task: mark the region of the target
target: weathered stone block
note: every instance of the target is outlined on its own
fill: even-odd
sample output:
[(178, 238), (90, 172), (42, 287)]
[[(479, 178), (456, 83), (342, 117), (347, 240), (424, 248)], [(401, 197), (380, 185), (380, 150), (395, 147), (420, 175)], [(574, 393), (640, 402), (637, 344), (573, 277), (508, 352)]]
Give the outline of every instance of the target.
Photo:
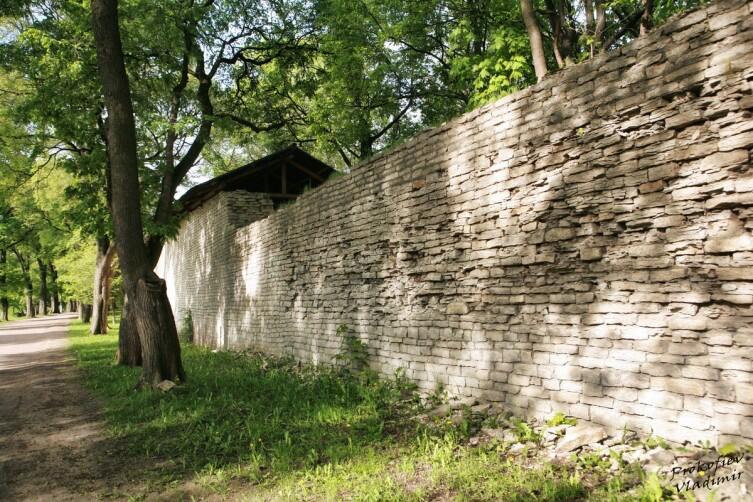
[(736, 236), (720, 237), (709, 239), (704, 245), (704, 251), (707, 253), (725, 253), (743, 251), (753, 251), (753, 236), (747, 233), (743, 233)]
[(683, 399), (682, 395), (658, 390), (648, 389), (639, 391), (638, 401), (643, 404), (675, 410), (683, 410)]
[(692, 303), (706, 303), (710, 301), (711, 295), (707, 293), (698, 292), (692, 291), (687, 292), (669, 293), (668, 298), (669, 302)]
[(604, 253), (603, 248), (580, 248), (580, 259), (584, 261), (594, 261), (599, 260), (603, 257)]
[(466, 303), (460, 302), (456, 302), (448, 304), (446, 311), (448, 315), (463, 315), (468, 313), (470, 311)]
[(647, 389), (650, 385), (650, 380), (649, 376), (644, 374), (607, 370), (602, 373), (601, 378), (602, 385), (609, 386), (617, 386), (634, 388), (639, 389)]
[(738, 383), (735, 387), (735, 394), (739, 402), (745, 404), (753, 404), (753, 384)]
[(680, 330), (703, 331), (707, 329), (708, 325), (707, 319), (702, 317), (696, 317), (692, 318), (675, 316), (669, 319), (669, 328), (675, 330)]
[(703, 343), (684, 341), (686, 342), (674, 343), (670, 344), (668, 348), (670, 354), (689, 355), (701, 355), (707, 353), (707, 346)]
[(729, 151), (741, 148), (750, 148), (753, 144), (753, 131), (749, 131), (729, 137), (723, 138), (719, 140), (719, 150), (722, 152)]
[(573, 238), (576, 234), (576, 230), (573, 228), (553, 228), (545, 231), (545, 241), (548, 242), (556, 241), (565, 240)]
[(696, 366), (686, 365), (681, 368), (680, 373), (683, 377), (696, 379), (717, 381), (719, 379), (720, 373), (718, 369), (711, 368), (703, 366)]
[(676, 114), (669, 117), (665, 120), (665, 127), (668, 129), (681, 129), (693, 124), (699, 123), (704, 121), (702, 110), (691, 110), (686, 112)]
[(735, 208), (741, 206), (753, 205), (753, 193), (734, 193), (736, 194), (722, 195), (714, 197), (706, 201), (705, 206), (709, 210), (729, 208)]

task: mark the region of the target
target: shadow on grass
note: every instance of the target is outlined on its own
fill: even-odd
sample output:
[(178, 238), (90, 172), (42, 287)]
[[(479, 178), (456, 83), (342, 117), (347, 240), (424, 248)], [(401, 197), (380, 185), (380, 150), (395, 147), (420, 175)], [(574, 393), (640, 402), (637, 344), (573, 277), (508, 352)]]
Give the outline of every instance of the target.
[(287, 361), (246, 354), (211, 351), (191, 345), (183, 346), (183, 357), (188, 376), (186, 384), (167, 394), (156, 392), (135, 392), (132, 388), (140, 370), (115, 366), (112, 362), (117, 343), (116, 335), (89, 337), (77, 324), (71, 339), (79, 366), (85, 371), (87, 385), (105, 404), (106, 416), (116, 435), (122, 437), (138, 453), (171, 459), (182, 468), (199, 472), (211, 464), (214, 468), (245, 463), (261, 472), (269, 470), (279, 473), (347, 459), (375, 443), (386, 445), (391, 440), (384, 428), (400, 414), (395, 407), (402, 390), (391, 382), (363, 382), (335, 371), (301, 367)]
[[(117, 346), (117, 336), (87, 336), (85, 328), (74, 324), (72, 342), (79, 366), (84, 370), (87, 387), (104, 402), (108, 425), (134, 458), (146, 459), (158, 467), (164, 479), (221, 479), (259, 486), (261, 490), (275, 490), (275, 498), (303, 499), (314, 498), (351, 499), (366, 490), (378, 500), (425, 500), (453, 493), (465, 494), (476, 500), (497, 500), (501, 495), (507, 500), (583, 500), (587, 491), (562, 468), (530, 469), (505, 459), (498, 453), (459, 449), (464, 427), (431, 432), (407, 418), (417, 412), (420, 403), (399, 380), (387, 381), (354, 376), (332, 369), (300, 366), (290, 361), (249, 354), (211, 351), (191, 345), (183, 346), (183, 358), (189, 382), (169, 393), (132, 390), (140, 370), (114, 366), (113, 356)], [(420, 470), (431, 464), (431, 474), (412, 471), (396, 472), (393, 465), (411, 463)]]

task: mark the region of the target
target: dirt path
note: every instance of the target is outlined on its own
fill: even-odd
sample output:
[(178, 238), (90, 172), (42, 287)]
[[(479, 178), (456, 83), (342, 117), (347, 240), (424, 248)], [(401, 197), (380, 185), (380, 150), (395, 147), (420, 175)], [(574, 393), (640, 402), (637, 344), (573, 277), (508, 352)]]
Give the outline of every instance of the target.
[(116, 446), (106, 439), (98, 405), (80, 385), (80, 379), (70, 354), (66, 351), (68, 326), (75, 314), (63, 314), (30, 320), (0, 324), (0, 501), (28, 500), (39, 501), (56, 500), (94, 500), (112, 492), (112, 488), (122, 480), (113, 452)]

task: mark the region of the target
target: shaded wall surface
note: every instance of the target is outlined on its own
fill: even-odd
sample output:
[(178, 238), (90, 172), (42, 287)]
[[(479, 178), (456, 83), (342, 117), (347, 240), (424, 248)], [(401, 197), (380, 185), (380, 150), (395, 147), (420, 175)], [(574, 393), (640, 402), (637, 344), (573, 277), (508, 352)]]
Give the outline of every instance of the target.
[(347, 324), (368, 344), (372, 366), (386, 376), (401, 368), (427, 392), (440, 384), (450, 392), (500, 402), (518, 414), (543, 417), (559, 411), (615, 428), (626, 426), (679, 441), (753, 439), (753, 56), (753, 1), (724, 1), (690, 12), (617, 51), (549, 77), (541, 83), (429, 131), (300, 197), (294, 204), (274, 212), (264, 195), (235, 192), (221, 194), (185, 219), (178, 238), (167, 246), (158, 271), (166, 276), (177, 320), (190, 310), (197, 338), (205, 345), (235, 349), (252, 348), (325, 363), (342, 349), (336, 327)]

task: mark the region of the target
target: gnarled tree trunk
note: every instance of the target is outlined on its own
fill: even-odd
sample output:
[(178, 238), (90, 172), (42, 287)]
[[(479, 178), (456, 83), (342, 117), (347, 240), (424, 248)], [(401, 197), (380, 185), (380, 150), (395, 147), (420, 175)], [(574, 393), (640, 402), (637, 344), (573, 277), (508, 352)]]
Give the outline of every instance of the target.
[(142, 351), (136, 321), (135, 311), (131, 307), (127, 294), (124, 299), (119, 330), (119, 346), (116, 358), (116, 364), (132, 367), (142, 366)]
[(181, 381), (186, 380), (180, 357), (180, 347), (175, 322), (167, 295), (165, 281), (155, 275), (147, 280), (139, 279), (136, 290), (135, 301), (139, 313), (145, 314), (136, 317), (136, 323), (139, 333), (148, 333), (152, 336), (140, 336), (142, 352), (142, 364), (143, 370), (140, 385), (155, 386), (169, 375), (173, 381), (175, 376)]
[(184, 381), (185, 375), (181, 360), (179, 342), (164, 284), (153, 272), (144, 240), (144, 228), (142, 224), (135, 121), (119, 31), (117, 0), (93, 0), (91, 6), (98, 70), (104, 93), (104, 102), (107, 112), (106, 138), (111, 199), (110, 207), (116, 239), (116, 246), (126, 294), (136, 314), (135, 322), (142, 351), (143, 369), (139, 385), (154, 386), (163, 380)]
[(108, 329), (107, 320), (110, 293), (111, 279), (112, 275), (111, 270), (114, 253), (114, 249), (107, 237), (101, 237), (97, 239), (97, 254), (95, 266), (95, 272), (93, 288), (93, 306), (90, 330), (91, 334), (106, 334)]

